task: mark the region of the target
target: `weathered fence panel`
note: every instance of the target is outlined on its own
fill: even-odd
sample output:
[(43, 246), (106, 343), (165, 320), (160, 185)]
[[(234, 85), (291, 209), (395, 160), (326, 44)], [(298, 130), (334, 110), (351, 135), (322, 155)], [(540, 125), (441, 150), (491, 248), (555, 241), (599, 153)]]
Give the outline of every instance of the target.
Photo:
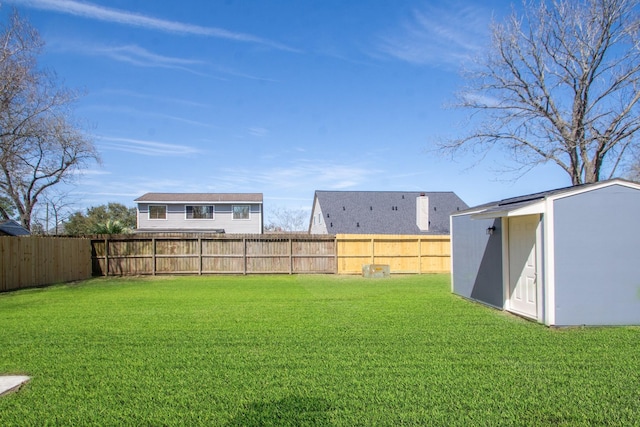
[(322, 273), (361, 274), (363, 264), (388, 264), (392, 274), (448, 273), (450, 269), (450, 237), (446, 235), (439, 236), (423, 235), (266, 235), (172, 234), (152, 234), (147, 235), (97, 236), (92, 239), (93, 275), (215, 274), (291, 274)]
[(337, 246), (338, 274), (361, 274), (363, 264), (385, 264), (390, 266), (391, 273), (413, 274), (434, 273), (450, 273), (450, 235), (354, 235), (338, 234), (336, 238)]
[(5, 291), (65, 282), (88, 279), (92, 273), (91, 243), (90, 239), (27, 236), (13, 237), (3, 235), (0, 239), (0, 291)]
[(336, 273), (335, 236), (287, 235), (230, 235), (208, 234), (172, 235), (155, 234), (151, 235), (97, 236), (92, 239), (93, 275), (217, 274), (253, 274)]

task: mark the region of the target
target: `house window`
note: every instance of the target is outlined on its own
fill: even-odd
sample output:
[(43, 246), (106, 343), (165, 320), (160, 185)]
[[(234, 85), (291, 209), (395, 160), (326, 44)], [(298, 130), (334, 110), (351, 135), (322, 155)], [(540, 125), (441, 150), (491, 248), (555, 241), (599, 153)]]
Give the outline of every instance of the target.
[(214, 213), (214, 205), (196, 205), (194, 206), (186, 206), (186, 219), (213, 219)]
[(167, 209), (168, 208), (164, 205), (150, 205), (149, 208), (149, 219), (166, 219)]
[(236, 220), (248, 220), (250, 215), (250, 206), (248, 205), (234, 205), (233, 208), (233, 219)]

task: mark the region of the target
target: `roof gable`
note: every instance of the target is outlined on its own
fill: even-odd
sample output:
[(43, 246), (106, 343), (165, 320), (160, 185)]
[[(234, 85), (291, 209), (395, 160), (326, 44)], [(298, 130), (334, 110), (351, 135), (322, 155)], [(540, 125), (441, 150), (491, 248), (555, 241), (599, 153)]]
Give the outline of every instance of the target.
[[(465, 209), (467, 206), (454, 192), (353, 191), (319, 191), (315, 193), (328, 233), (333, 234), (449, 234), (449, 214)], [(416, 198), (422, 195), (428, 196), (429, 202), (429, 231), (420, 231), (416, 223)]]

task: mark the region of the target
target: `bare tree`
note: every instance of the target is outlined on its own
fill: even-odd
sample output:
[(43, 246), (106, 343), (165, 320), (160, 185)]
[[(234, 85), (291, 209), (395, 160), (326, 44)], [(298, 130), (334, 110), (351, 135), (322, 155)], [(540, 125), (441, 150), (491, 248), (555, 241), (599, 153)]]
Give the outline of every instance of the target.
[[(14, 12), (6, 26), (0, 30), (0, 196), (6, 196), (17, 210), (23, 226), (30, 230), (33, 210), (42, 194), (49, 188), (73, 177), (73, 172), (87, 162), (99, 160), (94, 145), (73, 120), (70, 107), (78, 99), (75, 93), (60, 86), (53, 73), (38, 68), (36, 58), (44, 46), (37, 32)], [(7, 212), (0, 212), (4, 216)]]
[(37, 207), (33, 210), (31, 218), (32, 222), (32, 229), (35, 222), (42, 224), (44, 229), (44, 234), (51, 234), (56, 235), (64, 233), (64, 222), (73, 214), (77, 207), (78, 200), (65, 186), (61, 189), (57, 188), (52, 188), (40, 195)]
[(308, 224), (308, 214), (302, 209), (299, 210), (279, 207), (274, 207), (269, 213), (270, 218), (266, 227), (265, 228), (266, 231), (275, 232), (283, 232), (306, 231)]
[(631, 153), (638, 145), (637, 132), (640, 127), (639, 101), (640, 97), (640, 24), (638, 0), (555, 0), (532, 1), (524, 0), (522, 17), (514, 10), (505, 23), (492, 25), (492, 47), (488, 56), (478, 60), (478, 65), (467, 72), (469, 86), (458, 95), (459, 106), (480, 114), (475, 128), (467, 136), (444, 143), (442, 148), (455, 152), (463, 148), (470, 148), (485, 153), (495, 147), (506, 149), (518, 165), (517, 170), (526, 171), (542, 163), (553, 162), (569, 174), (573, 185), (598, 181), (615, 175), (618, 168), (628, 162)]

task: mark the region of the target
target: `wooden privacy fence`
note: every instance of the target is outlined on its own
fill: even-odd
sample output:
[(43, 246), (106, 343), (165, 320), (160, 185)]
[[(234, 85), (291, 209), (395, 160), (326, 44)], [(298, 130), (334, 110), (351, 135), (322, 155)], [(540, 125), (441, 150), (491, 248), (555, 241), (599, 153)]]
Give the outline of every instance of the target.
[(91, 261), (91, 244), (90, 239), (23, 236), (17, 237), (1, 236), (0, 241), (0, 291), (4, 291), (86, 279), (90, 278), (92, 274)]
[(93, 268), (93, 275), (217, 274), (254, 274), (258, 273), (289, 274), (321, 273), (361, 274), (363, 264), (388, 264), (392, 273), (416, 274), (431, 273), (448, 273), (450, 269), (450, 236), (408, 235), (401, 236), (391, 235), (231, 235), (199, 234), (189, 235), (177, 234), (159, 234), (112, 236), (95, 236), (91, 239)]
[(361, 274), (363, 264), (385, 264), (390, 266), (391, 273), (413, 274), (434, 273), (450, 273), (450, 235), (356, 235), (338, 234), (336, 237), (338, 270), (338, 274)]
[(243, 274), (270, 273), (274, 274), (323, 273), (336, 273), (335, 236), (293, 235), (163, 235), (151, 235), (111, 236), (97, 236), (91, 239), (94, 275), (219, 274)]

